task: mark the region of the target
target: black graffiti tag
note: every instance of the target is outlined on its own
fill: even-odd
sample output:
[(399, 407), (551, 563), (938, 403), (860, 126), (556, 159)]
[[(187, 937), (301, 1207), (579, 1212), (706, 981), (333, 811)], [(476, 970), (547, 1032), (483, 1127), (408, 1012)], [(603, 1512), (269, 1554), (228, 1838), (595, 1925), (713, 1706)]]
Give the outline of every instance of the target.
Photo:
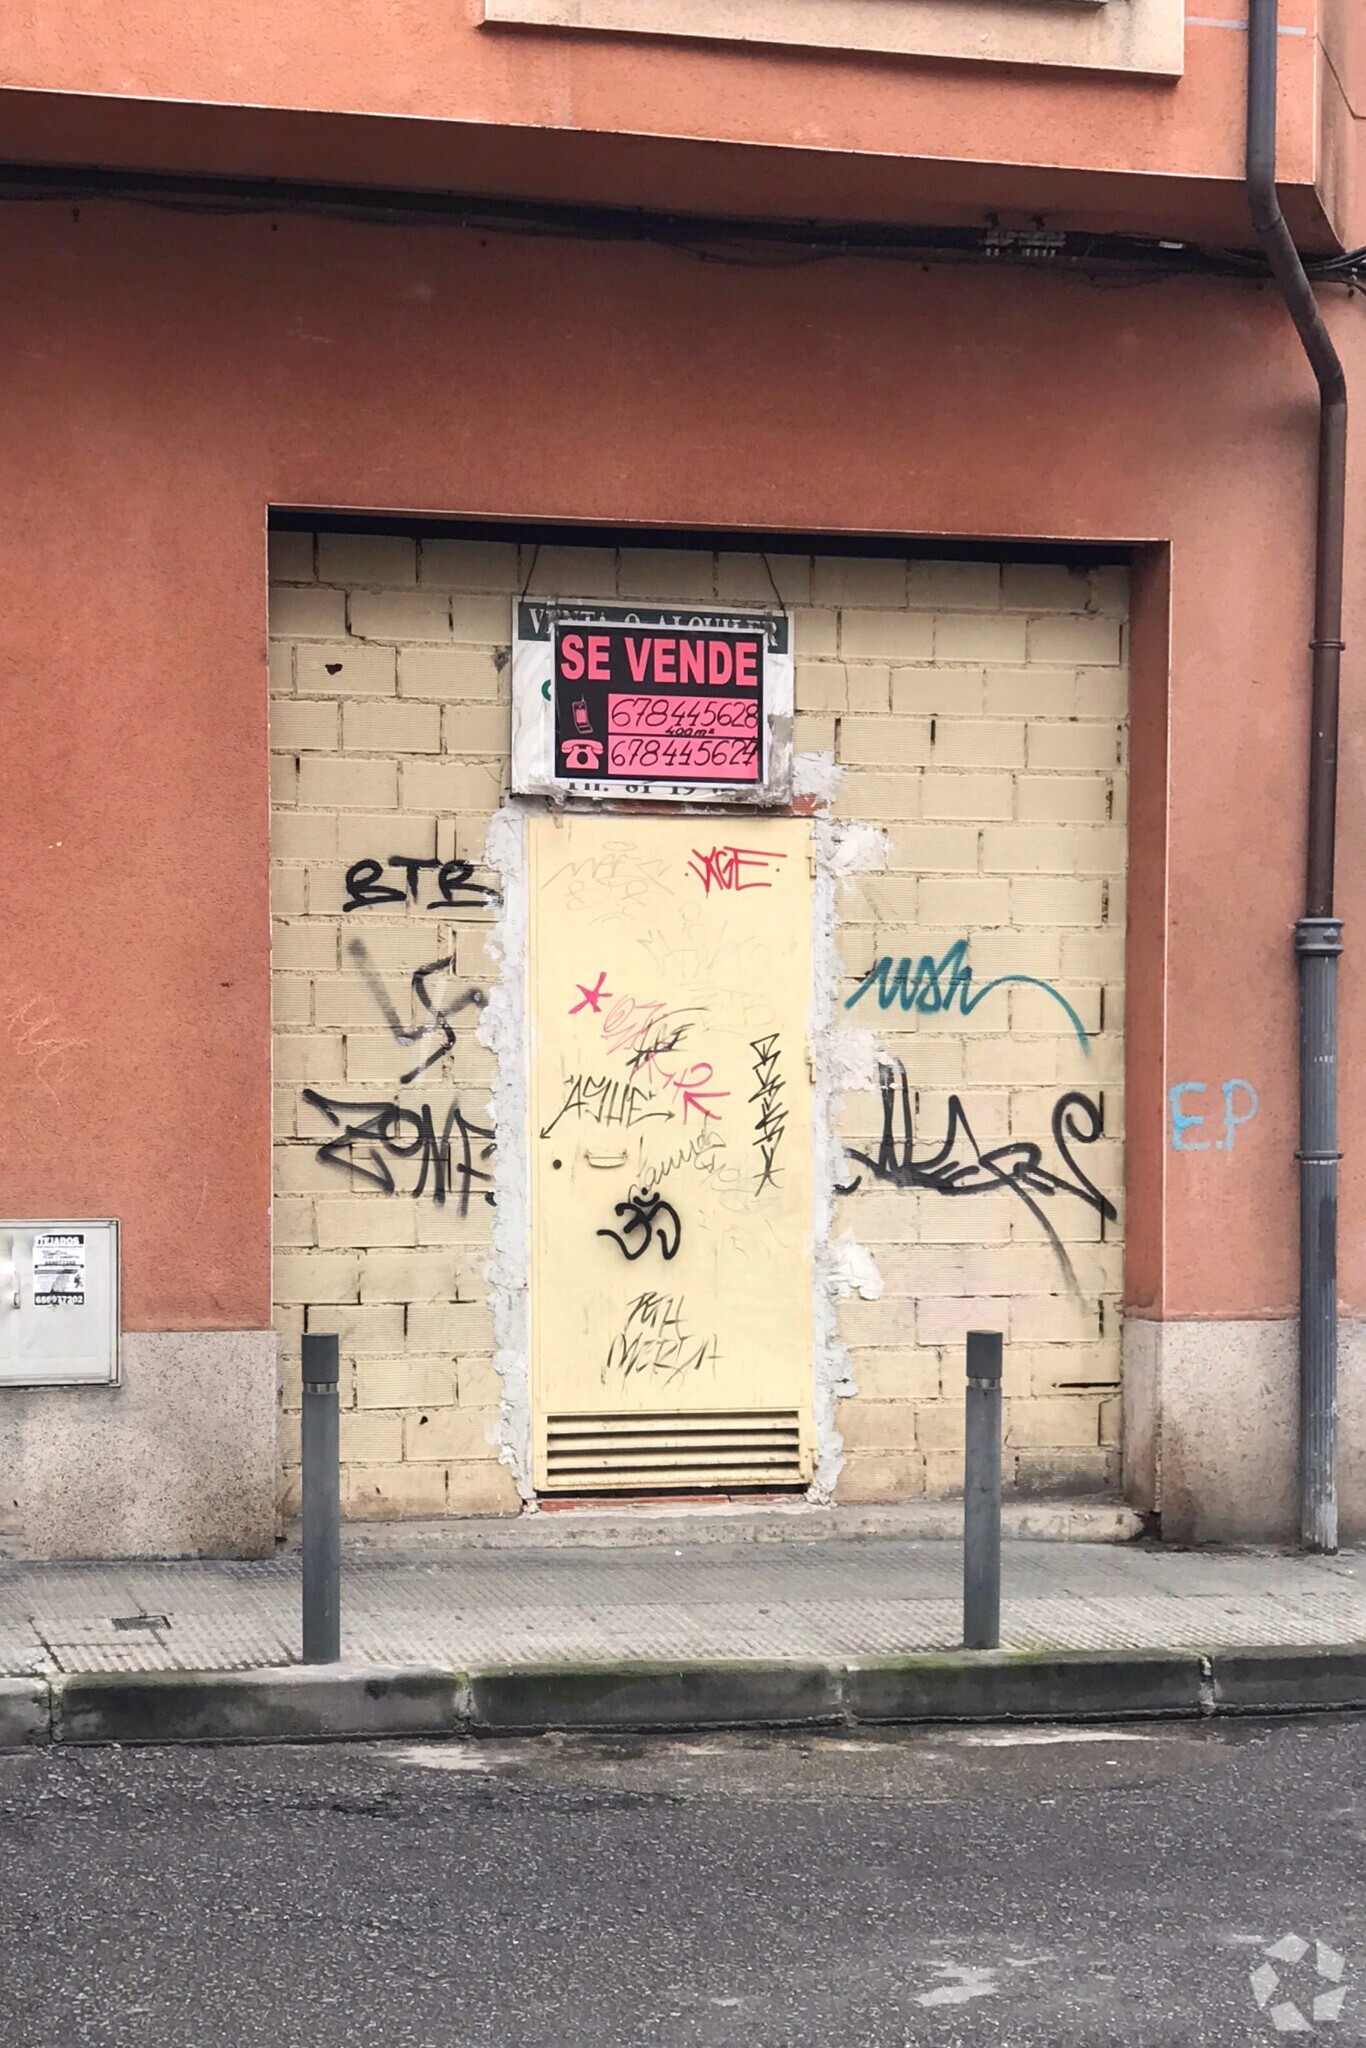
[[(423, 875), (434, 870), (436, 899), (420, 906), (426, 909), (481, 909), (501, 901), (498, 889), (473, 881), (474, 865), (470, 861), (390, 856), (384, 863), (372, 857), (355, 862), (346, 870), (344, 912), (385, 905), (418, 903)], [(382, 879), (385, 867), (403, 871), (404, 887), (398, 887)]]
[(697, 1338), (684, 1327), (684, 1299), (646, 1291), (629, 1302), (625, 1323), (610, 1344), (601, 1373), (602, 1382), (618, 1371), (624, 1379), (643, 1373), (658, 1375), (663, 1384), (670, 1384), (689, 1372), (700, 1370), (708, 1360), (715, 1368), (718, 1348), (716, 1336)]
[(435, 977), (447, 975), (454, 969), (454, 955), (429, 963), (414, 972), (409, 982), (417, 1009), (425, 1020), (412, 1027), (406, 1026), (374, 967), (363, 940), (358, 937), (348, 942), (347, 952), (360, 971), (395, 1041), (401, 1046), (420, 1046), (424, 1040), (435, 1038), (438, 1042), (425, 1058), (400, 1077), (400, 1085), (407, 1085), (436, 1063), (454, 1046), (457, 1037), (451, 1020), (467, 1008), (482, 1009), (488, 999), (482, 990), (473, 986), (448, 1001), (440, 1001), (433, 995), (430, 984)]
[(753, 1070), (758, 1086), (748, 1101), (759, 1109), (753, 1131), (760, 1161), (760, 1172), (755, 1191), (759, 1193), (767, 1186), (776, 1185), (775, 1160), (786, 1126), (787, 1112), (780, 1100), (786, 1085), (779, 1072), (779, 1037), (775, 1032), (750, 1042), (754, 1055)]
[(603, 1126), (632, 1126), (652, 1119), (673, 1120), (673, 1110), (649, 1107), (654, 1099), (647, 1089), (609, 1077), (582, 1074), (567, 1077), (562, 1105), (540, 1133), (542, 1139), (548, 1138), (562, 1118), (568, 1115)]
[[(595, 1234), (615, 1241), (626, 1258), (633, 1261), (643, 1256), (656, 1237), (663, 1258), (667, 1263), (677, 1254), (681, 1241), (681, 1223), (677, 1211), (657, 1193), (647, 1188), (631, 1189), (629, 1200), (614, 1205), (614, 1216), (627, 1219), (621, 1231), (601, 1229)], [(626, 1241), (637, 1231), (641, 1236), (634, 1248)]]
[[(486, 1203), (493, 1204), (492, 1174), (485, 1164), (493, 1155), (495, 1132), (468, 1120), (453, 1100), (438, 1129), (429, 1103), (413, 1110), (389, 1101), (346, 1101), (326, 1097), (311, 1088), (303, 1091), (303, 1101), (320, 1111), (341, 1134), (318, 1147), (317, 1160), (337, 1167), (390, 1195), (396, 1192), (396, 1181), (389, 1161), (417, 1164), (415, 1183), (407, 1191), (416, 1199), (428, 1192), (429, 1177), (431, 1200), (440, 1208), (454, 1191), (462, 1218), (467, 1215), (472, 1194), (480, 1190)], [(369, 1147), (366, 1157), (357, 1156), (356, 1147)]]
[[(1073, 1197), (1113, 1223), (1118, 1211), (1077, 1165), (1070, 1146), (1095, 1143), (1105, 1134), (1101, 1105), (1080, 1091), (1067, 1091), (1054, 1104), (1051, 1120), (1052, 1140), (1068, 1174), (1056, 1174), (1043, 1166), (1043, 1147), (1035, 1141), (1012, 1140), (984, 1151), (976, 1140), (965, 1107), (957, 1094), (949, 1097), (947, 1130), (943, 1142), (930, 1157), (916, 1160), (914, 1118), (904, 1065), (879, 1063), (883, 1127), (876, 1157), (850, 1148), (849, 1157), (867, 1168), (875, 1181), (901, 1189), (918, 1189), (953, 1198), (986, 1194), (1002, 1187), (1018, 1197), (1043, 1228), (1059, 1260), (1070, 1288), (1077, 1286), (1070, 1258), (1042, 1203), (1058, 1194)], [(851, 1195), (860, 1184), (861, 1177), (836, 1191)]]

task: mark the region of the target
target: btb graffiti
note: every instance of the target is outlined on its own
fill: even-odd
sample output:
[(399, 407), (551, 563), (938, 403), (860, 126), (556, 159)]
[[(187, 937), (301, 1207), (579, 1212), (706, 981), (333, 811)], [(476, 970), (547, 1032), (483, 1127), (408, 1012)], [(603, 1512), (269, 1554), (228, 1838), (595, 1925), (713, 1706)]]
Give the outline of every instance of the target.
[[(385, 864), (374, 858), (359, 860), (346, 869), (344, 912), (373, 907), (409, 904), (431, 910), (473, 910), (493, 906), (501, 899), (496, 888), (473, 881), (474, 865), (468, 861), (390, 856)], [(385, 867), (403, 871), (405, 885), (401, 888), (381, 879)], [(422, 904), (423, 876), (433, 872), (434, 898)]]

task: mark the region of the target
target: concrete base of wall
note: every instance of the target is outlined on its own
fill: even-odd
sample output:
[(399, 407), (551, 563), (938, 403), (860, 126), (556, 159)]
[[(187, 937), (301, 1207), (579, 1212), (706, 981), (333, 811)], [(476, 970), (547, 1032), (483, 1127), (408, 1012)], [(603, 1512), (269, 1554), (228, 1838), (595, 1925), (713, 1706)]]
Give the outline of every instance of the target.
[[(1162, 1539), (1171, 1542), (1292, 1542), (1297, 1537), (1298, 1383), (1297, 1326), (1294, 1321), (1150, 1321), (1128, 1319), (1124, 1339), (1124, 1488), (1133, 1507), (1159, 1515)], [(1366, 1323), (1344, 1321), (1340, 1330), (1339, 1387), (1339, 1508), (1342, 1543), (1366, 1541)]]
[(277, 1339), (268, 1331), (126, 1333), (122, 1341), (123, 1384), (113, 1388), (0, 1389), (0, 1555), (31, 1557), (261, 1556), (271, 1551), (275, 1536)]

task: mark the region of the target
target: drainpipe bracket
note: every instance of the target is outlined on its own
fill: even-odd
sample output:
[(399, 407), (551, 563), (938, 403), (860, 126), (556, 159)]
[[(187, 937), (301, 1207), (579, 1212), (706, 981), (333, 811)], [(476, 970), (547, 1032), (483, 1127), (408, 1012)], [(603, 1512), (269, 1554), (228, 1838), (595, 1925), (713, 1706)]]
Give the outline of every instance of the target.
[(1343, 949), (1343, 920), (1336, 917), (1302, 917), (1296, 921), (1294, 929), (1294, 945), (1296, 954), (1301, 957), (1340, 955)]

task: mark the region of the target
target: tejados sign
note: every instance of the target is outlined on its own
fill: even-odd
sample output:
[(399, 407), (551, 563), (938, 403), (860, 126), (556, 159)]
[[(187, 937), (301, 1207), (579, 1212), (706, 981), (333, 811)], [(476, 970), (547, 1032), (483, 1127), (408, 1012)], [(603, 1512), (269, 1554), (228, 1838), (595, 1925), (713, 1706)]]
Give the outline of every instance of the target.
[(789, 618), (779, 611), (601, 605), (587, 601), (521, 599), (515, 607), (513, 663), (513, 787), (520, 793), (555, 793), (600, 798), (690, 802), (785, 802), (791, 777), (792, 667)]

